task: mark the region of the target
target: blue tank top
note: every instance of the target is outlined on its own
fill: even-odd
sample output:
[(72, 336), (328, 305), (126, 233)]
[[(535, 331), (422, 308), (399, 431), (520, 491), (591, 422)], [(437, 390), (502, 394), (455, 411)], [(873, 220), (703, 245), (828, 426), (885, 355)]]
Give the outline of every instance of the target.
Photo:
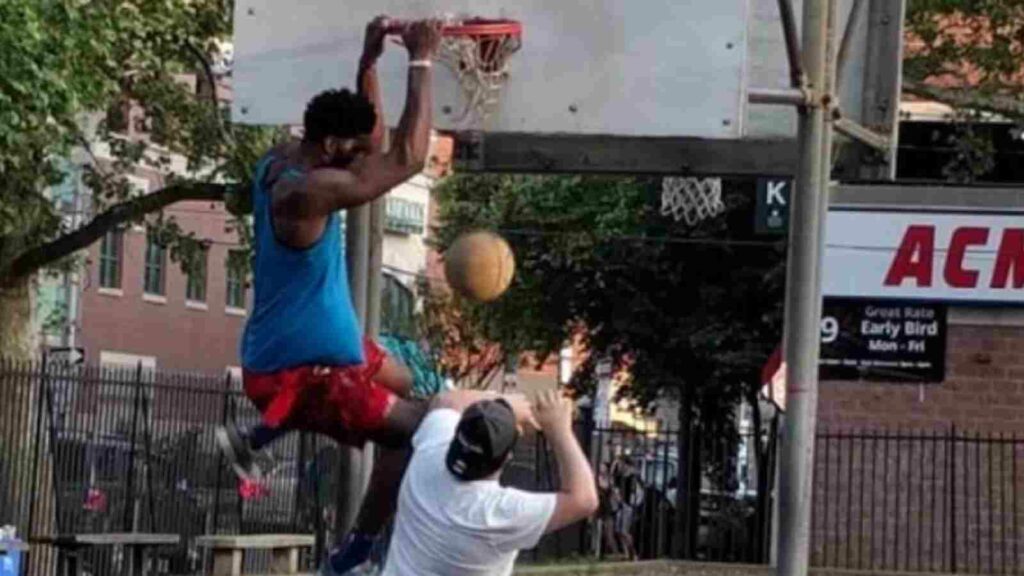
[(254, 300), (252, 313), (246, 325), (241, 345), (243, 367), (254, 372), (267, 373), (307, 365), (344, 366), (363, 363), (362, 335), (352, 304), (337, 213), (330, 214), (320, 238), (312, 246), (302, 249), (291, 248), (277, 240), (273, 229), (267, 172), (274, 157), (268, 155), (257, 166), (252, 192), (255, 254), (253, 264)]

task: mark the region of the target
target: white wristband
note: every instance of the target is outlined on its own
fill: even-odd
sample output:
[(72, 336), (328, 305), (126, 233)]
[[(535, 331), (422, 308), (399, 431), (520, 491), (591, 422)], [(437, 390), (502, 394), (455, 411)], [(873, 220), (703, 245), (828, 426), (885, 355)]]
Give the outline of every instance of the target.
[(432, 61), (428, 59), (420, 59), (418, 60), (411, 60), (407, 65), (411, 68), (432, 68)]

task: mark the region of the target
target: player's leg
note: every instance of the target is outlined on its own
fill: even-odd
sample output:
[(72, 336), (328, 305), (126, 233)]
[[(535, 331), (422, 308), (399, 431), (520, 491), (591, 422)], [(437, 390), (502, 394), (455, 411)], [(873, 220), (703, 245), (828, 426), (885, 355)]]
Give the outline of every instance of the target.
[(386, 388), (401, 398), (407, 398), (411, 394), (413, 387), (414, 377), (410, 369), (397, 359), (390, 354), (387, 354), (380, 369), (374, 378), (377, 383)]
[(364, 563), (368, 558), (380, 534), (394, 515), (402, 477), (411, 455), (410, 439), (429, 408), (426, 401), (393, 398), (385, 417), (384, 425), (368, 434), (369, 438), (375, 442), (379, 452), (374, 462), (368, 491), (361, 505), (354, 528), (340, 547), (330, 557), (321, 573), (331, 576), (343, 574)]
[[(267, 414), (288, 382), (295, 383), (309, 378), (311, 374), (307, 369), (297, 369), (270, 374), (262, 374), (243, 372), (243, 385), (246, 396), (264, 416), (263, 421), (252, 428), (242, 429), (232, 422), (219, 427), (215, 430), (217, 442), (227, 462), (242, 480), (251, 482), (260, 480), (274, 467), (273, 459), (265, 448), (278, 439), (291, 431), (292, 427), (283, 424), (288, 418), (287, 409), (282, 414), (272, 414), (268, 421)], [(295, 402), (285, 403), (294, 407)]]
[(369, 534), (377, 534), (388, 522), (395, 512), (401, 480), (411, 455), (411, 439), (428, 410), (428, 402), (424, 400), (409, 400), (397, 399), (388, 412), (386, 427), (370, 435), (379, 452), (372, 469), (370, 483), (373, 488), (364, 498), (356, 524), (356, 529)]

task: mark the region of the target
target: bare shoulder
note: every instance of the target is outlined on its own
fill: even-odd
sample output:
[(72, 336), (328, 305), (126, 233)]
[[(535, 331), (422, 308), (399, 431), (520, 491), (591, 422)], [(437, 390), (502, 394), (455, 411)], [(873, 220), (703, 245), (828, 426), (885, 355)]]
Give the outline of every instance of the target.
[(291, 190), (295, 187), (295, 179), (291, 178), (281, 178), (282, 174), (289, 170), (294, 171), (301, 168), (301, 164), (297, 160), (297, 156), (298, 146), (297, 142), (291, 141), (280, 144), (272, 149), (269, 154), (273, 155), (273, 160), (268, 168), (266, 181), (272, 183), (272, 194), (283, 188)]

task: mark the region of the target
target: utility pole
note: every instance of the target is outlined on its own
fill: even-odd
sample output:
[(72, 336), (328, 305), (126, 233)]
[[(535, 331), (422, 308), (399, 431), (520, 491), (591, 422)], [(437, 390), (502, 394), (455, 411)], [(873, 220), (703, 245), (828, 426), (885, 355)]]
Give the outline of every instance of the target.
[[(364, 330), (367, 326), (367, 303), (369, 270), (370, 218), (370, 205), (364, 205), (347, 210), (345, 249), (351, 296), (357, 319)], [(339, 486), (336, 504), (335, 532), (337, 537), (343, 537), (353, 528), (363, 495), (363, 455), (361, 450), (347, 446), (340, 446)]]
[(780, 465), (779, 507), (778, 574), (788, 576), (807, 576), (809, 562), (812, 477), (818, 391), (818, 366), (820, 342), (821, 276), (829, 169), (831, 157), (831, 110), (833, 105), (830, 48), (833, 44), (834, 22), (830, 22), (830, 13), (834, 13), (834, 0), (813, 1), (805, 0), (803, 4), (803, 36), (801, 58), (808, 100), (800, 109), (798, 138), (799, 162), (790, 224), (785, 305), (784, 354), (786, 363), (787, 407)]

